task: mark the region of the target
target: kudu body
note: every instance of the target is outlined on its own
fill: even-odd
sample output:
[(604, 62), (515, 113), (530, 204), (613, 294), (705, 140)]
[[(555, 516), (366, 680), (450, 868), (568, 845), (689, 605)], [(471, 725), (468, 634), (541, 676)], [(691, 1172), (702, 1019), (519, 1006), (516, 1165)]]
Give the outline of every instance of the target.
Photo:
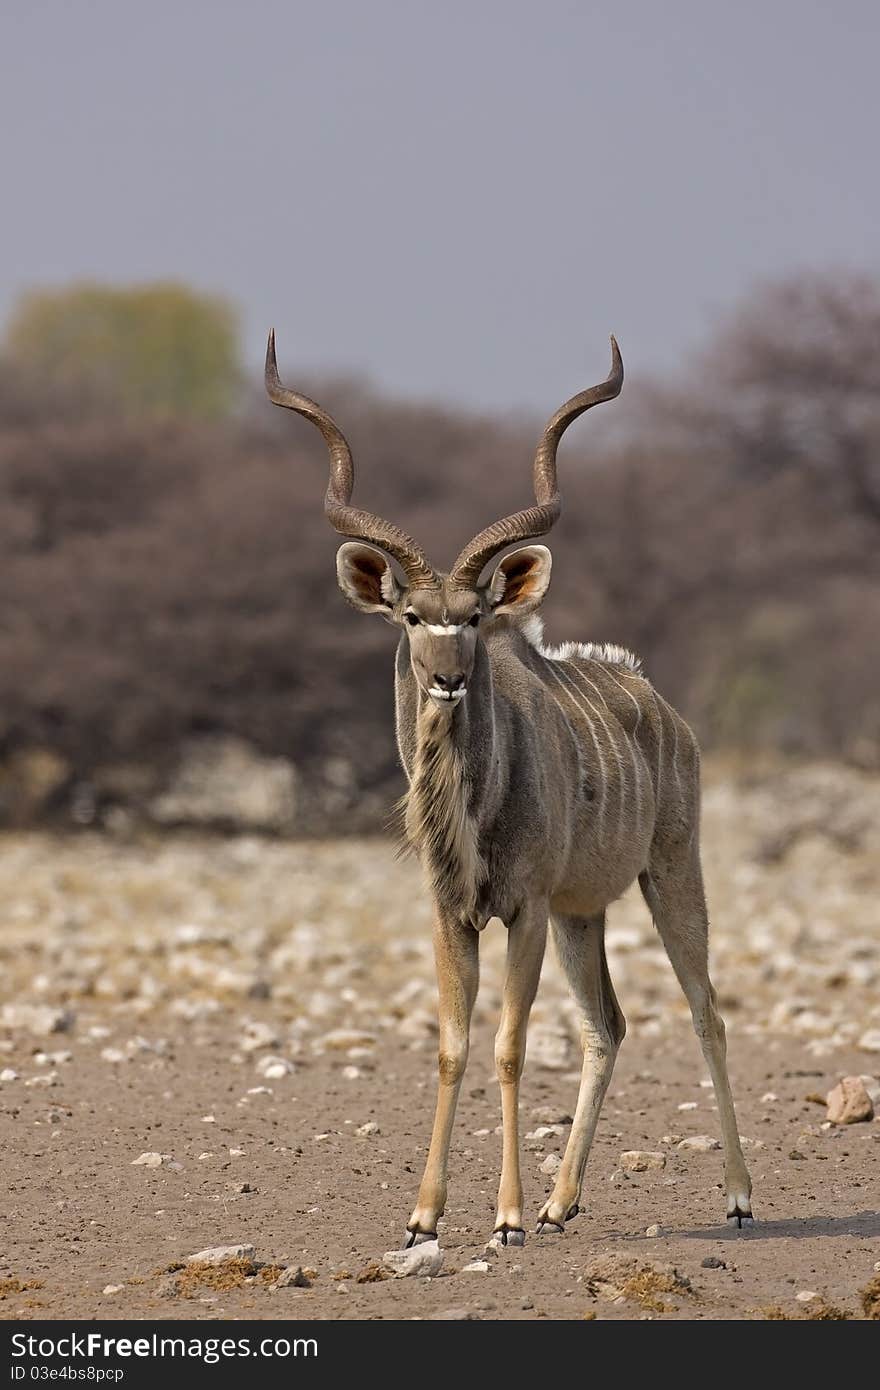
[[(271, 336), (265, 373), (269, 397), (314, 421), (328, 444), (332, 471), (324, 508), (336, 529), (358, 541), (341, 546), (337, 563), (340, 587), (358, 610), (380, 614), (401, 629), (395, 676), (397, 740), (407, 779), (406, 832), (425, 867), (434, 900), (433, 929), (439, 991), (439, 1087), (427, 1165), (408, 1227), (408, 1243), (433, 1238), (446, 1201), (448, 1155), (457, 1099), (468, 1056), (470, 1019), (477, 991), (479, 931), (495, 916), (508, 928), (508, 954), (495, 1056), (502, 1102), (503, 1152), (495, 1229), (503, 1242), (522, 1244), (524, 1227), (518, 1140), (518, 1094), (529, 1014), (537, 988), (550, 921), (563, 970), (582, 1014), (583, 1071), (572, 1129), (553, 1191), (538, 1216), (538, 1232), (559, 1231), (578, 1210), (584, 1168), (625, 1025), (609, 976), (604, 947), (605, 908), (637, 878), (688, 1002), (715, 1090), (724, 1145), (727, 1215), (739, 1222), (750, 1217), (750, 1180), (742, 1154), (726, 1067), (724, 1028), (708, 973), (708, 924), (699, 857), (699, 753), (692, 731), (641, 674), (637, 660), (620, 648), (571, 643), (554, 651), (544, 647), (538, 609), (550, 581), (550, 553), (541, 545), (507, 553), (486, 583), (479, 580), (487, 561), (512, 542), (548, 532), (559, 512), (555, 451), (564, 429), (584, 411), (619, 394), (624, 372), (615, 340), (608, 380), (567, 402), (548, 423), (533, 464), (536, 505), (494, 524), (469, 543), (447, 575), (433, 569), (416, 543), (388, 522), (350, 506), (354, 472), (348, 444), (326, 411), (280, 384)], [(396, 558), (407, 579), (401, 584), (387, 560)]]

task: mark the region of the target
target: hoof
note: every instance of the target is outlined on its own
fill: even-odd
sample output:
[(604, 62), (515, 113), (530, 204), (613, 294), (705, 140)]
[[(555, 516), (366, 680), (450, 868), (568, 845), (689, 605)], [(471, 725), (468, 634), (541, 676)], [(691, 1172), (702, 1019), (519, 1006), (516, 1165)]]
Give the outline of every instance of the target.
[(408, 1249), (425, 1242), (438, 1240), (437, 1232), (407, 1231), (403, 1249)]
[(519, 1228), (514, 1228), (502, 1227), (494, 1230), (492, 1239), (502, 1246), (513, 1246), (522, 1247), (525, 1243), (525, 1231)]
[(750, 1210), (742, 1211), (738, 1207), (733, 1211), (727, 1214), (727, 1222), (735, 1222), (737, 1229), (748, 1229), (754, 1225), (754, 1219)]
[(539, 1221), (536, 1228), (536, 1235), (551, 1234), (564, 1234), (564, 1227), (560, 1224), (548, 1220), (546, 1221)]

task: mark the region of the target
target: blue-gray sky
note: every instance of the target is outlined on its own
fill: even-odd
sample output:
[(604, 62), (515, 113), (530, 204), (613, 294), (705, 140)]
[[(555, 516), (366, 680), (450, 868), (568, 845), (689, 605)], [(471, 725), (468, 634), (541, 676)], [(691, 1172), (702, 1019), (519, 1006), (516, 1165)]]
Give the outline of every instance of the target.
[(397, 394), (437, 397), (487, 408), (547, 408), (606, 369), (608, 330), (617, 331), (630, 371), (673, 371), (722, 311), (758, 279), (802, 268), (880, 268), (880, 182), (876, 175), (879, 102), (880, 8), (874, 0), (606, 0), (443, 0), (239, 0), (63, 0), (16, 0), (3, 6), (0, 69), (0, 140), (4, 188), (0, 269), (0, 318), (23, 288), (82, 277), (126, 281), (172, 276), (227, 295), (241, 308), (248, 360), (260, 364), (267, 325), (276, 324), (283, 372), (353, 369)]

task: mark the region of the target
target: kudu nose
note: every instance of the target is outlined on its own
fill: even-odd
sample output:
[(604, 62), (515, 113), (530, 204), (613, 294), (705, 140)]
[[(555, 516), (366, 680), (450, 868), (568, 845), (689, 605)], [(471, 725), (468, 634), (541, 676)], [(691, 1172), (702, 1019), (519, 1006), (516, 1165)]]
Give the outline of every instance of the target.
[(434, 686), (450, 694), (463, 687), (465, 681), (465, 677), (463, 673), (444, 674), (435, 673), (433, 677)]

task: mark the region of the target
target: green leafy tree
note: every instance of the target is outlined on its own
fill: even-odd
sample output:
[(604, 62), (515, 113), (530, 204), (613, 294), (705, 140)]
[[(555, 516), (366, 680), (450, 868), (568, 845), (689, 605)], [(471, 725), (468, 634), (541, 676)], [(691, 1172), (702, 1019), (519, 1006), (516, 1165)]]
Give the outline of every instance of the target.
[(58, 290), (39, 290), (23, 296), (13, 314), (5, 336), (4, 355), (18, 367), (68, 391), (79, 391), (133, 414), (201, 417), (227, 413), (234, 407), (242, 378), (239, 359), (237, 318), (234, 309), (222, 298), (200, 294), (179, 283), (159, 283), (122, 287), (83, 283)]

